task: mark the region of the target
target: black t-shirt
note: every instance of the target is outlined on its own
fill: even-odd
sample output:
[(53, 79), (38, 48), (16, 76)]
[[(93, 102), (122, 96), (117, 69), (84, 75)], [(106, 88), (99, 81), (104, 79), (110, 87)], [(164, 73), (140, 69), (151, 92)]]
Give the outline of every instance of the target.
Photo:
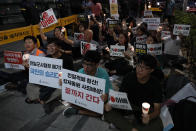
[(130, 72), (132, 73), (128, 73), (124, 78), (121, 85), (120, 91), (122, 92), (126, 92), (131, 105), (134, 110), (138, 110), (140, 112), (142, 109), (142, 104), (143, 102), (147, 102), (150, 103), (150, 104), (153, 109), (153, 103), (161, 103), (162, 101), (162, 91), (161, 87), (160, 82), (153, 77), (150, 77), (149, 81), (147, 83), (143, 84), (141, 84), (137, 81), (136, 72)]
[[(72, 51), (72, 46), (66, 43), (62, 40), (59, 39), (60, 44), (59, 42), (60, 46), (61, 44), (62, 49), (68, 51)], [(48, 41), (55, 39), (55, 37), (48, 37), (47, 40)]]
[[(74, 68), (73, 63), (73, 59), (71, 55), (63, 53), (64, 54), (60, 55), (62, 56), (56, 59), (62, 59), (63, 61), (63, 67), (64, 69), (73, 70)], [(52, 56), (50, 55), (45, 56), (48, 57), (52, 58)]]

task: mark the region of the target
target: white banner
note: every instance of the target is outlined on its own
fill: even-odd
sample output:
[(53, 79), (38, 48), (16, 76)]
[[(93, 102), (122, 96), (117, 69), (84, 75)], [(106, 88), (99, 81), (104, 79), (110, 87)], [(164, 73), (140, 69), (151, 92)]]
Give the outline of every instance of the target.
[(100, 96), (103, 94), (105, 94), (105, 80), (103, 79), (87, 75), (72, 71), (64, 69), (63, 68), (62, 75), (62, 99), (66, 101), (79, 106), (98, 113), (101, 114), (103, 114), (104, 106), (104, 102), (102, 101)]
[(118, 8), (118, 4), (117, 0), (110, 0), (110, 15), (116, 19), (118, 20), (119, 18)]
[(98, 47), (94, 44), (89, 43), (82, 41), (81, 42), (81, 46), (80, 44), (81, 50), (81, 54), (83, 55), (89, 50), (96, 50), (97, 48)]
[(50, 26), (58, 22), (52, 8), (49, 9), (42, 13), (40, 17), (41, 17), (40, 24), (41, 24), (41, 28), (45, 28)]
[(147, 36), (145, 35), (141, 35), (143, 36), (136, 37), (136, 43), (146, 43)]
[(161, 38), (170, 37), (171, 35), (170, 31), (161, 31)]
[(61, 72), (62, 68), (63, 61), (61, 59), (57, 59), (44, 57), (34, 56), (30, 55), (29, 60), (29, 82), (32, 83), (46, 86), (56, 88), (60, 88), (59, 85), (59, 80), (58, 73)]
[(128, 110), (132, 110), (130, 103), (127, 97), (127, 94), (123, 92), (113, 91), (115, 90), (110, 89), (109, 92), (109, 105), (110, 103), (112, 107), (115, 108)]
[(147, 23), (148, 27), (146, 28), (149, 30), (157, 30), (159, 27), (160, 22), (160, 18), (143, 18), (143, 22)]
[(190, 31), (190, 25), (189, 25), (175, 24), (174, 26), (173, 33), (174, 35), (178, 35), (182, 34), (184, 36), (188, 36)]
[(151, 10), (147, 10), (145, 11), (144, 12), (144, 16), (153, 16), (152, 13), (152, 11)]
[(75, 41), (79, 40), (80, 41), (84, 40), (84, 34), (82, 33), (74, 33), (74, 39)]
[(125, 47), (125, 46), (111, 45), (110, 46), (110, 56), (113, 56), (124, 57)]
[(161, 43), (159, 44), (147, 44), (147, 53), (153, 55), (162, 55), (162, 44)]
[(4, 67), (7, 68), (11, 68), (16, 69), (25, 70), (24, 66), (22, 65), (9, 63), (4, 63)]

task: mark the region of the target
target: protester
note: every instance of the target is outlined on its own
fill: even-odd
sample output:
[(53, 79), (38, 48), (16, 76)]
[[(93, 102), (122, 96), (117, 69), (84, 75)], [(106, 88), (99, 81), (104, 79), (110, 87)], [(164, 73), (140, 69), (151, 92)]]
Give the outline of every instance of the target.
[[(85, 74), (92, 76), (93, 76), (104, 79), (106, 80), (105, 89), (105, 94), (103, 94), (102, 93), (101, 98), (105, 103), (108, 99), (109, 88), (110, 89), (112, 89), (112, 86), (110, 82), (109, 77), (107, 73), (104, 69), (99, 67), (99, 62), (101, 58), (100, 54), (96, 51), (87, 51), (83, 59), (83, 68), (79, 70), (80, 73)], [(81, 107), (76, 106), (74, 105), (70, 105), (72, 106), (64, 110), (63, 114), (65, 115), (63, 116), (70, 117), (71, 115), (78, 114), (94, 116), (99, 116), (101, 115), (94, 112), (88, 110)]]
[(166, 5), (164, 11), (164, 16), (165, 18), (163, 19), (167, 19), (169, 23), (170, 24), (174, 24), (173, 21), (174, 23), (173, 18), (174, 20), (175, 6), (175, 1), (173, 0), (167, 0), (166, 3)]
[[(139, 60), (136, 66), (136, 72), (131, 72), (126, 75), (123, 80), (120, 89), (121, 92), (126, 92), (133, 111), (126, 111), (114, 109), (112, 109), (109, 103), (106, 104), (106, 108), (107, 113), (105, 113), (105, 120), (111, 123), (116, 127), (123, 131), (144, 131), (142, 130), (148, 131), (146, 130), (153, 131), (161, 131), (163, 130), (163, 126), (160, 118), (159, 117), (162, 99), (162, 89), (160, 85), (160, 82), (155, 78), (151, 76), (151, 74), (154, 70), (156, 67), (156, 60), (153, 56), (149, 55), (144, 55), (140, 56)], [(147, 102), (151, 104), (149, 114), (142, 114), (142, 104), (143, 102)], [(131, 121), (123, 116), (128, 115), (128, 114), (132, 116), (133, 120)]]
[(99, 23), (96, 19), (95, 17), (91, 16), (90, 19), (89, 24), (90, 28), (93, 32), (93, 40), (96, 40), (94, 41), (99, 42)]
[(99, 46), (99, 43), (94, 40), (93, 39), (93, 31), (89, 29), (88, 29), (84, 31), (84, 41), (92, 44), (97, 44), (95, 45)]
[(93, 0), (87, 0), (87, 3), (86, 0), (83, 0), (82, 3), (82, 9), (83, 9), (85, 14), (88, 15), (90, 15), (92, 12), (94, 4)]

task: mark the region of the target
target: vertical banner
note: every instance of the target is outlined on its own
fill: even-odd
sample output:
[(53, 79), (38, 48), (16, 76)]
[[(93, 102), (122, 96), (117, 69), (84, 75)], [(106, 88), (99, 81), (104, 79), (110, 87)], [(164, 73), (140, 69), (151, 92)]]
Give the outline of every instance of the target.
[(40, 19), (41, 28), (45, 28), (50, 26), (58, 22), (52, 8), (51, 8), (47, 10), (41, 14), (41, 21)]
[(143, 54), (147, 54), (147, 44), (135, 43), (135, 51), (137, 55)]
[(160, 43), (158, 44), (147, 44), (147, 53), (153, 55), (162, 55), (162, 44)]
[(115, 91), (111, 89), (109, 91), (109, 104), (114, 108), (122, 109), (127, 110), (132, 110), (132, 108), (129, 101), (126, 93), (122, 92)]
[(118, 3), (117, 0), (110, 0), (110, 15), (116, 19), (119, 19), (118, 7)]
[(74, 33), (74, 40), (77, 41), (79, 40), (80, 41), (84, 40), (84, 34), (82, 33)]
[(113, 56), (124, 57), (125, 47), (125, 46), (111, 45), (110, 46), (110, 56)]
[(22, 52), (18, 52), (10, 51), (5, 50), (4, 53), (4, 64), (5, 68), (11, 68), (24, 70), (25, 69), (23, 65), (22, 64), (23, 60), (22, 62)]
[(188, 36), (190, 31), (190, 25), (174, 24), (173, 34), (175, 35), (179, 35), (182, 34), (184, 36)]
[(91, 76), (90, 76), (76, 72), (64, 69), (62, 71), (62, 99), (66, 101), (79, 106), (95, 112), (101, 114), (103, 114), (104, 107), (104, 103), (101, 99), (101, 95), (104, 94), (105, 94), (105, 80), (103, 79)]
[(160, 22), (160, 18), (143, 18), (142, 21), (146, 23), (147, 23), (148, 27), (146, 28), (149, 30), (157, 30), (159, 27)]
[(98, 47), (94, 44), (89, 43), (82, 41), (81, 42), (81, 46), (80, 44), (81, 48), (81, 54), (83, 55), (89, 50), (96, 50), (97, 48)]
[(59, 85), (59, 80), (58, 73), (61, 72), (62, 68), (63, 61), (61, 59), (57, 59), (44, 57), (34, 56), (30, 55), (29, 60), (29, 82), (32, 83), (37, 84), (54, 88), (60, 88)]

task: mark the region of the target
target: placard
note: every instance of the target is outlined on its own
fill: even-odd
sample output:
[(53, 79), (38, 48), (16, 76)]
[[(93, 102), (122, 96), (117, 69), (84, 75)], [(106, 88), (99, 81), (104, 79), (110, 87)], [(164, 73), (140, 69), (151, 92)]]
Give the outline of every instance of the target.
[(160, 43), (158, 44), (147, 44), (147, 53), (153, 55), (162, 55), (162, 44)]
[(190, 29), (190, 25), (189, 25), (175, 24), (174, 26), (173, 33), (174, 35), (178, 35), (182, 34), (184, 36), (189, 36)]
[(143, 36), (136, 37), (136, 43), (146, 43), (147, 36), (145, 35), (141, 35)]
[(40, 24), (41, 24), (41, 28), (45, 28), (50, 26), (58, 22), (52, 8), (49, 9), (42, 13), (40, 17), (41, 17)]
[(124, 57), (125, 47), (125, 46), (114, 45), (110, 45), (110, 56), (113, 56)]
[(5, 50), (4, 53), (4, 64), (5, 68), (9, 68), (18, 69), (24, 70), (25, 69), (23, 65), (22, 64), (23, 60), (22, 62), (22, 52), (18, 52), (10, 51)]
[(81, 54), (83, 55), (89, 50), (96, 50), (97, 48), (98, 47), (94, 44), (89, 43), (82, 41), (81, 42), (81, 46), (80, 44), (81, 48)]
[(54, 88), (60, 88), (59, 85), (59, 80), (58, 73), (61, 72), (62, 68), (63, 68), (62, 66), (63, 62), (62, 59), (58, 59), (43, 57), (30, 55), (29, 60), (29, 82), (32, 83), (37, 84)]
[(109, 20), (107, 21), (108, 23), (108, 28), (113, 28), (117, 26), (118, 24), (118, 20)]
[(147, 44), (135, 43), (135, 51), (137, 55), (143, 54), (147, 54)]
[(143, 20), (142, 18), (143, 22), (147, 23), (148, 27), (146, 28), (149, 30), (157, 30), (159, 27), (160, 22), (160, 18), (143, 18)]
[(62, 99), (66, 101), (76, 105), (82, 107), (100, 114), (103, 114), (104, 107), (104, 103), (101, 98), (101, 94), (105, 94), (105, 82), (107, 82), (103, 79), (87, 75), (72, 71), (64, 69), (62, 71)]
[(110, 15), (116, 19), (120, 18), (119, 17), (118, 8), (118, 4), (117, 0), (110, 0)]
[(144, 11), (144, 16), (154, 16), (152, 14), (152, 10), (148, 10)]
[(161, 38), (164, 38), (172, 36), (171, 35), (170, 31), (161, 31)]
[(80, 41), (84, 40), (84, 34), (82, 33), (74, 33), (74, 39), (75, 41), (79, 40)]
[(132, 110), (132, 108), (129, 101), (126, 93), (122, 92), (115, 91), (111, 89), (109, 91), (109, 104), (114, 108), (122, 109), (127, 110)]

